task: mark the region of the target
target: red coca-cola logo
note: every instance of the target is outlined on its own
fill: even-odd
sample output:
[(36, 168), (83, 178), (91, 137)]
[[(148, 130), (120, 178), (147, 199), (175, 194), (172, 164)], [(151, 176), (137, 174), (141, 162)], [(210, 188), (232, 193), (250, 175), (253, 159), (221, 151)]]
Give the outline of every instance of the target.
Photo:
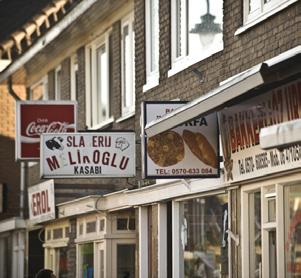
[(30, 122), (26, 128), (25, 133), (25, 135), (30, 136), (28, 137), (38, 136), (42, 134), (43, 133), (60, 133), (67, 132), (70, 127), (70, 124), (66, 122), (57, 122), (59, 121), (48, 123), (50, 124), (38, 123), (34, 121)]

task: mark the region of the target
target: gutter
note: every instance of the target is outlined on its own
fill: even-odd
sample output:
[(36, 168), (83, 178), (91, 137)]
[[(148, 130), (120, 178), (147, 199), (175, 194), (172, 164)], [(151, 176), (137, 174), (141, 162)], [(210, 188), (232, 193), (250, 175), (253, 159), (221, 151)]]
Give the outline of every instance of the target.
[(53, 27), (44, 35), (38, 39), (36, 43), (31, 47), (23, 55), (18, 58), (0, 74), (0, 83), (6, 79), (15, 72), (26, 63), (47, 45), (55, 39), (68, 27), (79, 17), (88, 10), (91, 6), (97, 2), (97, 0), (86, 0), (81, 2), (75, 7), (60, 21)]

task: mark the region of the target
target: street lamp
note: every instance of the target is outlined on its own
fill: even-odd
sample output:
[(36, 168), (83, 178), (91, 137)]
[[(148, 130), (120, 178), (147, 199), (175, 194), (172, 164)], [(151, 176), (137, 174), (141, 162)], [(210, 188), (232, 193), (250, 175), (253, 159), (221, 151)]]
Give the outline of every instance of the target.
[(222, 32), (221, 27), (220, 29), (220, 24), (214, 23), (215, 18), (216, 17), (211, 14), (210, 13), (210, 9), (209, 0), (206, 0), (207, 6), (207, 13), (201, 16), (201, 23), (197, 23), (194, 28), (190, 30), (190, 33), (199, 35), (199, 38), (203, 46), (207, 46), (212, 43), (213, 40), (215, 35)]

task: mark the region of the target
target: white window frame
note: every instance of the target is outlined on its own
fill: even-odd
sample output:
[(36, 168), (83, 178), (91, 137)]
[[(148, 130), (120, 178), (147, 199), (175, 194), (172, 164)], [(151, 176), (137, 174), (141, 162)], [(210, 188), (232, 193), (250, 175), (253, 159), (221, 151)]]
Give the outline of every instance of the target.
[[(143, 93), (150, 89), (158, 85), (159, 83), (159, 0), (149, 0), (145, 0), (145, 40), (146, 62), (146, 83), (143, 87)], [(151, 3), (153, 1), (154, 1), (156, 8), (158, 12), (155, 15), (153, 21), (152, 18), (151, 13), (155, 11), (152, 10)], [(154, 64), (155, 68), (153, 70), (151, 65)], [(151, 50), (154, 45), (154, 51)], [(151, 55), (153, 51), (154, 56)]]
[[(43, 95), (42, 100), (48, 100), (49, 96), (48, 98), (48, 76), (46, 75), (37, 82), (35, 83), (31, 86), (30, 87), (30, 92), (32, 92), (35, 88), (36, 87), (42, 85), (43, 89)], [(32, 96), (29, 97), (32, 98)]]
[(62, 76), (62, 71), (61, 66), (58, 66), (55, 70), (55, 100), (61, 100), (61, 92)]
[[(187, 21), (187, 14), (186, 10), (187, 10), (186, 0), (180, 0), (183, 7), (181, 11), (181, 18), (184, 20), (181, 20), (181, 35), (180, 33), (181, 38), (182, 46), (181, 50), (182, 54), (181, 56), (177, 57), (177, 37), (178, 33), (177, 28), (177, 0), (173, 0), (171, 3), (171, 68), (168, 72), (169, 77), (174, 75), (179, 72), (196, 63), (211, 56), (216, 53), (223, 50), (224, 46), (223, 44), (217, 46), (213, 48), (205, 55), (200, 52), (200, 56), (191, 55), (187, 54), (187, 31), (186, 33), (187, 27), (186, 23)], [(205, 1), (204, 4), (205, 6)]]
[[(123, 117), (132, 113), (135, 111), (135, 65), (134, 60), (135, 52), (134, 54), (135, 49), (134, 40), (134, 15), (130, 14), (121, 21), (121, 56), (122, 82), (122, 104), (121, 111)], [(128, 32), (130, 47), (129, 51), (125, 53), (124, 48), (125, 50), (124, 33), (124, 28), (128, 25)], [(126, 98), (125, 94), (130, 94), (132, 97), (132, 106), (126, 106), (124, 99)], [(129, 54), (130, 59), (129, 64), (125, 66), (125, 55)], [(125, 70), (129, 75), (129, 77), (127, 81), (125, 74)], [(125, 88), (128, 83), (129, 83), (128, 92)]]
[[(197, 198), (203, 198), (211, 196), (214, 196), (228, 193), (224, 190), (220, 190), (212, 192), (206, 192), (199, 194), (181, 198), (175, 199), (172, 202), (172, 232), (173, 230), (172, 239), (172, 259), (173, 263), (172, 272), (172, 278), (182, 278), (182, 274), (184, 270), (183, 252), (181, 244), (180, 224), (180, 220), (183, 212), (180, 207), (180, 202), (187, 200), (191, 200)], [(231, 264), (231, 239), (228, 234), (228, 269), (230, 274)], [(231, 217), (229, 211), (231, 207), (231, 200), (229, 192), (227, 195), (228, 211), (228, 229), (230, 229)]]
[[(70, 229), (71, 227), (69, 221), (62, 221), (64, 222), (54, 223), (45, 227), (45, 243), (43, 244), (44, 250), (44, 263), (45, 267), (50, 269), (54, 271), (54, 274), (58, 276), (59, 274), (59, 267), (58, 263), (59, 259), (60, 251), (59, 249), (68, 246), (69, 239), (69, 235), (66, 234), (66, 228), (68, 228), (70, 233)], [(54, 239), (53, 238), (53, 230), (58, 229), (61, 228), (63, 232), (62, 238)], [(51, 236), (49, 240), (47, 236), (48, 232), (50, 232)]]
[(70, 59), (70, 88), (71, 90), (70, 95), (70, 99), (76, 101), (78, 96), (77, 97), (78, 86), (77, 82), (76, 77), (78, 74), (78, 61), (76, 53), (72, 55)]
[[(110, 97), (110, 82), (109, 59), (110, 55), (109, 48), (109, 40), (111, 29), (103, 35), (86, 46), (85, 52), (86, 64), (86, 124), (88, 128), (93, 129), (98, 129), (103, 127), (114, 121), (113, 117), (108, 116), (107, 118), (102, 119), (101, 118), (99, 122), (97, 118), (98, 106), (98, 101), (92, 101), (98, 98), (97, 85), (97, 49), (102, 46), (104, 46), (106, 50), (107, 56), (107, 61), (106, 68), (108, 75), (107, 86), (108, 97)], [(110, 115), (110, 101), (107, 110), (108, 114)]]
[[(285, 277), (285, 263), (284, 252), (285, 248), (284, 237), (284, 187), (291, 185), (291, 181), (282, 179), (273, 181), (264, 182), (243, 186), (241, 192), (241, 201), (242, 205), (241, 216), (242, 249), (242, 270), (243, 278), (247, 278), (251, 277), (250, 274), (249, 237), (249, 215), (250, 211), (248, 198), (250, 193), (260, 190), (261, 194), (261, 222), (262, 250), (262, 277), (269, 277), (269, 260), (270, 258), (269, 253), (268, 232), (271, 230), (276, 230), (276, 246), (277, 244), (276, 253), (277, 277)], [(276, 210), (276, 221), (268, 223), (267, 220), (268, 215), (266, 191), (270, 186), (275, 186)]]
[(243, 3), (243, 26), (238, 29), (235, 33), (235, 35), (238, 35), (244, 32), (250, 28), (260, 23), (268, 18), (284, 9), (294, 3), (298, 1), (299, 0), (272, 0), (268, 3), (264, 4), (264, 0), (257, 0), (255, 1), (259, 1), (259, 7), (257, 10), (250, 14), (249, 11), (250, 0), (244, 0)]

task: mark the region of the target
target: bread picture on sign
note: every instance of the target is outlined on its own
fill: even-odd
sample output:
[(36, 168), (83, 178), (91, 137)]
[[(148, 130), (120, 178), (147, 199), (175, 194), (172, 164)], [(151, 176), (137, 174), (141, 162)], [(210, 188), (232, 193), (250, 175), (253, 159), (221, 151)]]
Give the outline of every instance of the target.
[(204, 135), (198, 132), (192, 132), (188, 130), (184, 130), (183, 133), (183, 138), (185, 142), (193, 154), (200, 160), (204, 163), (214, 168), (217, 168), (217, 156), (215, 150)]
[(153, 136), (148, 139), (147, 146), (147, 151), (149, 156), (153, 162), (157, 165), (161, 167), (166, 167), (174, 165), (178, 163), (183, 160), (184, 156), (184, 143), (182, 138), (177, 132), (173, 131), (167, 131), (160, 134)]

